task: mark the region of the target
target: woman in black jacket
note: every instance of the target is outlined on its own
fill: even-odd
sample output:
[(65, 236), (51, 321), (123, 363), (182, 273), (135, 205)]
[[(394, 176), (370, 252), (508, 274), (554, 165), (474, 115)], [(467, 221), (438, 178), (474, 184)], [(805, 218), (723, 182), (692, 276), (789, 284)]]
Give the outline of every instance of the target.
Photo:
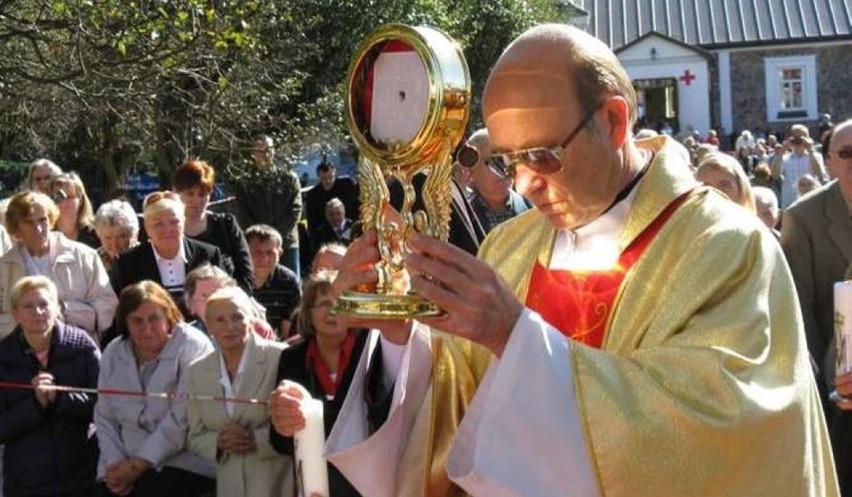
[[(359, 330), (347, 329), (336, 316), (331, 315), (330, 310), (335, 300), (331, 290), (331, 273), (322, 272), (310, 278), (305, 286), (299, 314), (299, 331), (306, 337), (305, 341), (283, 351), (279, 361), (277, 383), (285, 379), (299, 383), (315, 398), (323, 401), (325, 433), (327, 438), (340, 411), (350, 385), (368, 334)], [(335, 467), (329, 464), (328, 468), (330, 497), (348, 497), (360, 495), (355, 489)], [(294, 455), (293, 438), (280, 433), (273, 428), (270, 432), (270, 441), (274, 449), (283, 455)]]
[(12, 314), (17, 324), (13, 332), (0, 342), (0, 381), (32, 385), (33, 389), (0, 389), (0, 443), (6, 446), (3, 462), (3, 492), (6, 497), (59, 495), (67, 497), (88, 496), (93, 493), (98, 455), (97, 441), (90, 427), (96, 398), (94, 394), (48, 390), (43, 387), (58, 385), (86, 388), (97, 388), (100, 354), (95, 343), (85, 331), (56, 321), (60, 313), (57, 290), (51, 280), (42, 276), (29, 276), (21, 279), (11, 290)]
[(251, 295), (254, 287), (252, 264), (248, 245), (243, 231), (232, 214), (211, 212), (207, 210), (215, 182), (215, 173), (212, 167), (205, 162), (196, 160), (189, 160), (178, 168), (174, 177), (173, 185), (185, 206), (185, 223), (184, 232), (186, 236), (218, 247), (224, 256), (225, 264), (231, 266), (228, 270), (242, 289)]

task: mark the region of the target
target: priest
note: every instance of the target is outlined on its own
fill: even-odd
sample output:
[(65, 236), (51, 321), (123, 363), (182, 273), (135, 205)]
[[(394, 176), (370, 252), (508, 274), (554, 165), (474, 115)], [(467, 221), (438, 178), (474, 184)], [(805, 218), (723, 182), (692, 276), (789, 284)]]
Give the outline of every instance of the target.
[[(536, 207), (495, 229), (484, 242), (478, 259), (439, 241), (415, 234), (407, 261), (415, 291), (442, 306), (445, 316), (413, 322), (358, 322), (381, 331), (373, 336), (328, 443), (330, 459), (364, 495), (598, 496), (763, 495), (834, 496), (838, 494), (826, 430), (808, 359), (795, 290), (778, 244), (754, 216), (747, 216), (713, 190), (699, 186), (690, 172), (686, 150), (666, 136), (636, 142), (630, 134), (637, 116), (636, 93), (615, 55), (602, 43), (576, 28), (543, 24), (521, 35), (502, 53), (487, 83), (481, 106), (494, 150), (493, 162)], [(335, 285), (341, 290), (376, 281), (375, 270), (363, 268), (378, 260), (374, 234), (367, 234), (350, 247)], [(287, 432), (301, 425), (293, 387), (282, 387), (273, 394), (273, 426)]]

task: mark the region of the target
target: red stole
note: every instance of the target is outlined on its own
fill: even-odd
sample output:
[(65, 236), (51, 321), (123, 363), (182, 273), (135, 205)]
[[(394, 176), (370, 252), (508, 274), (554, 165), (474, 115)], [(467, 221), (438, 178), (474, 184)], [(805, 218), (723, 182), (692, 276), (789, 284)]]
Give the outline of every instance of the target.
[(627, 273), (638, 260), (665, 223), (688, 195), (684, 194), (673, 201), (662, 212), (620, 255), (615, 267), (607, 270), (592, 271), (551, 270), (543, 267), (537, 260), (532, 272), (526, 303), (527, 307), (539, 313), (543, 319), (568, 337), (595, 348), (600, 348), (603, 342), (607, 322), (619, 289)]

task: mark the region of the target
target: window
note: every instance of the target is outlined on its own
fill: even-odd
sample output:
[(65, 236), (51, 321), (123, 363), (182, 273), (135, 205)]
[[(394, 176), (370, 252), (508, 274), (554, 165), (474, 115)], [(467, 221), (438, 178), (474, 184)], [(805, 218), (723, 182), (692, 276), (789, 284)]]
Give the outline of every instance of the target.
[(800, 66), (795, 68), (787, 68), (781, 69), (780, 82), (780, 98), (779, 105), (782, 110), (804, 110), (802, 89), (803, 85), (802, 76), (803, 71)]
[(805, 56), (774, 58), (765, 59), (767, 117), (768, 122), (807, 120), (817, 119), (817, 107), (816, 61), (814, 56)]

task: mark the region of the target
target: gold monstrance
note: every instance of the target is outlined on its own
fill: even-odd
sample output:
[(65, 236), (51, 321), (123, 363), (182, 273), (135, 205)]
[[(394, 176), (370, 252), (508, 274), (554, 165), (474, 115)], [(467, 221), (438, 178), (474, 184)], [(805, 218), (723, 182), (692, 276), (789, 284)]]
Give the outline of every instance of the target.
[[(412, 230), (447, 241), (451, 206), (452, 151), (463, 135), (470, 112), (470, 79), (467, 65), (459, 46), (445, 34), (432, 28), (391, 24), (378, 28), (361, 45), (348, 71), (348, 126), (360, 152), (358, 169), (361, 207), (360, 218), (365, 231), (376, 230), (382, 261), (378, 264), (379, 282), (374, 290), (346, 292), (338, 298), (334, 312), (353, 316), (393, 319), (440, 315), (443, 311), (438, 306), (411, 291), (404, 259), (407, 239)], [(392, 209), (386, 180), (391, 176), (399, 180), (404, 192), (404, 200), (400, 213)], [(416, 193), (411, 179), (420, 172), (428, 174), (420, 193), (425, 210), (412, 211)]]

